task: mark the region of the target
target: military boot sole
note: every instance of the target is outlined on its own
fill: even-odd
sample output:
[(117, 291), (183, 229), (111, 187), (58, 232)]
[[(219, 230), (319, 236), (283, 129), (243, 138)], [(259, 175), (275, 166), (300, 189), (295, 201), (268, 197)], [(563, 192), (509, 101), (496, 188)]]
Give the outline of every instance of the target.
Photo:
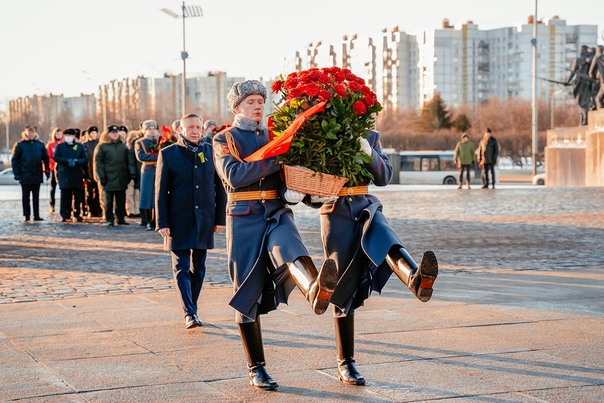
[(318, 315), (323, 314), (329, 306), (329, 301), (335, 289), (338, 280), (337, 267), (336, 262), (332, 259), (327, 259), (324, 263), (318, 276), (316, 282), (319, 286), (313, 307), (314, 312)]
[(434, 282), (438, 274), (438, 261), (433, 251), (428, 251), (424, 253), (418, 272), (418, 274), (420, 279), (419, 286), (416, 293), (417, 298), (424, 302), (429, 301), (432, 295)]

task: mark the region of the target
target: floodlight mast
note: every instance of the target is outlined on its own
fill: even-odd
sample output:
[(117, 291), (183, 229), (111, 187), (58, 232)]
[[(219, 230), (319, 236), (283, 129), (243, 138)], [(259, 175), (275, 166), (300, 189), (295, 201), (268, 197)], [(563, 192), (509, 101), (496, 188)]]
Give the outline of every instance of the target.
[(162, 8), (161, 11), (169, 15), (174, 18), (182, 18), (182, 27), (183, 47), (181, 52), (181, 56), (183, 63), (183, 69), (181, 85), (181, 113), (183, 117), (186, 113), (186, 59), (188, 58), (188, 54), (186, 50), (186, 37), (185, 22), (186, 18), (197, 17), (203, 16), (202, 8), (199, 6), (191, 6), (187, 7), (184, 0), (181, 9), (182, 14), (179, 15), (166, 8)]

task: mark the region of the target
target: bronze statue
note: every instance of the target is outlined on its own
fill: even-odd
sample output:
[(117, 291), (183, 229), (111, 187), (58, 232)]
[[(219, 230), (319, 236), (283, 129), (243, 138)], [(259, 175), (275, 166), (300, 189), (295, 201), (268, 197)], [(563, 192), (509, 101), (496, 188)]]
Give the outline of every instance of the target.
[(582, 45), (579, 52), (579, 56), (573, 63), (571, 71), (564, 85), (573, 85), (573, 94), (581, 110), (581, 125), (587, 125), (587, 117), (588, 113), (591, 108), (592, 90), (592, 80), (589, 74), (589, 72), (593, 55), (588, 46)]
[(592, 61), (589, 71), (589, 77), (594, 80), (594, 86), (593, 90), (594, 96), (594, 101), (595, 107), (599, 110), (604, 108), (604, 45), (598, 45), (595, 52), (595, 56)]

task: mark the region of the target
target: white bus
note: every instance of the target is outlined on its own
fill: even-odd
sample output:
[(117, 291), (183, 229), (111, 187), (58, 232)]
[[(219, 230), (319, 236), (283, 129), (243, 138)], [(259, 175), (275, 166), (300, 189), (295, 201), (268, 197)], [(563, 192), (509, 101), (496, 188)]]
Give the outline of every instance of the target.
[[(437, 184), (454, 185), (458, 183), (460, 172), (457, 168), (453, 160), (454, 156), (454, 151), (405, 151), (399, 152), (400, 158), (399, 184)], [(479, 182), (481, 170), (475, 167), (471, 172), (471, 182), (475, 183)]]

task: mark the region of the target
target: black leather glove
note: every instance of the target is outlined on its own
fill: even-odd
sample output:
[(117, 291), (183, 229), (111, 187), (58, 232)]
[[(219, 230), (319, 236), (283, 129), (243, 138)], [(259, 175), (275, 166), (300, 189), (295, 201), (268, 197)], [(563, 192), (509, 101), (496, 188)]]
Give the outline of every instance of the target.
[(14, 177), (15, 181), (20, 181), (20, 176), (16, 175)]
[(136, 175), (131, 175), (130, 178), (132, 181), (136, 181), (137, 177)]
[(104, 186), (107, 184), (107, 180), (106, 179), (102, 179), (104, 180), (101, 180), (101, 185)]
[(70, 159), (68, 163), (68, 166), (71, 167), (75, 167), (76, 163), (74, 159)]

